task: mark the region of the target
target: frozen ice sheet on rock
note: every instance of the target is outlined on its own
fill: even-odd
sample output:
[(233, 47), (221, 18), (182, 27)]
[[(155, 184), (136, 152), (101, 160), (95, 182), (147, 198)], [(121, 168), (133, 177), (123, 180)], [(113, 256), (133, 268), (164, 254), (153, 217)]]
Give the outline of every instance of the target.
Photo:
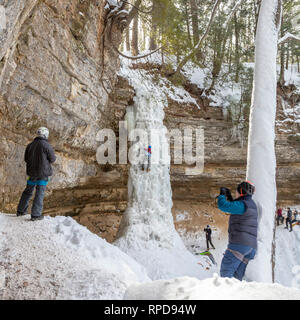
[[(151, 172), (146, 172), (138, 165), (131, 165), (129, 173), (128, 190), (128, 207), (122, 218), (120, 230), (115, 244), (121, 249), (145, 267), (151, 279), (171, 278), (186, 275), (203, 278), (212, 274), (204, 258), (194, 256), (187, 250), (175, 229), (171, 210), (172, 206), (172, 192), (170, 182), (170, 162), (169, 153), (164, 151), (168, 149), (167, 136), (161, 133), (158, 138), (150, 141), (152, 148), (152, 159), (156, 151), (158, 156), (156, 163), (151, 163)], [(153, 128), (166, 132), (166, 128), (163, 123), (164, 117), (164, 107), (167, 106), (166, 92), (154, 83), (151, 77), (144, 71), (133, 70), (123, 61), (122, 75), (127, 77), (136, 92), (133, 109), (134, 116), (130, 117), (130, 128), (145, 129), (149, 134)], [(198, 264), (199, 260), (203, 261), (202, 266)]]

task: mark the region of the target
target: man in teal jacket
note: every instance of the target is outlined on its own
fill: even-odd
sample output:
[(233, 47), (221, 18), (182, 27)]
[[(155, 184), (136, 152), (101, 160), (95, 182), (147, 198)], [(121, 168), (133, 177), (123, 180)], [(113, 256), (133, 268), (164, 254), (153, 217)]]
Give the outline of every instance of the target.
[(240, 280), (244, 277), (245, 271), (249, 260), (253, 259), (256, 253), (257, 245), (257, 232), (258, 224), (257, 220), (258, 214), (256, 204), (252, 199), (255, 189), (253, 185), (250, 182), (246, 181), (238, 185), (236, 194), (237, 199), (233, 200), (230, 193), (229, 189), (225, 188), (220, 188), (220, 194), (218, 197), (218, 208), (224, 212), (230, 214), (228, 234), (229, 232), (229, 244), (222, 261), (220, 273), (222, 277), (234, 277)]

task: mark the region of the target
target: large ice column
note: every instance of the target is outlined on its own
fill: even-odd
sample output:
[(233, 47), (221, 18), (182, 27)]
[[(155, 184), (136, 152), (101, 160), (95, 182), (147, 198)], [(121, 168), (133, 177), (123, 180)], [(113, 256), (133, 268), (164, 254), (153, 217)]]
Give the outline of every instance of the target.
[[(133, 128), (142, 129), (146, 132), (149, 139), (143, 142), (139, 141), (130, 146), (129, 155), (134, 154), (139, 150), (143, 153), (144, 149), (151, 145), (152, 153), (151, 170), (148, 172), (143, 170), (141, 163), (131, 163), (128, 184), (128, 206), (122, 218), (121, 225), (115, 245), (135, 259), (146, 268), (148, 274), (151, 279), (163, 279), (184, 276), (196, 277), (201, 279), (212, 275), (213, 269), (208, 268), (204, 257), (196, 258), (186, 249), (174, 226), (172, 211), (172, 191), (170, 183), (170, 164), (169, 147), (166, 133), (168, 129), (163, 125), (164, 113), (164, 106), (168, 103), (161, 91), (155, 87), (152, 81), (143, 77), (137, 72), (126, 70), (128, 78), (135, 89), (136, 93), (134, 107), (127, 110), (127, 116), (129, 135), (133, 133)], [(197, 263), (202, 260), (201, 266)]]
[[(146, 242), (142, 245), (148, 245), (152, 240), (156, 241), (160, 246), (171, 247), (174, 243), (174, 236), (175, 230), (171, 211), (172, 205), (172, 192), (170, 182), (170, 160), (167, 136), (166, 137), (167, 129), (163, 124), (164, 114), (164, 102), (155, 91), (141, 90), (141, 87), (136, 94), (134, 108), (128, 107), (126, 119), (127, 117), (129, 135), (133, 129), (140, 129), (144, 131), (146, 135), (145, 141), (140, 141), (131, 146), (131, 149), (134, 154), (140, 152), (142, 153), (140, 158), (143, 162), (131, 164), (128, 185), (128, 207), (123, 217), (118, 237), (125, 237), (132, 246), (137, 245), (139, 241)], [(143, 158), (144, 150), (149, 144), (152, 147), (151, 168), (149, 172), (143, 169), (142, 165), (144, 161), (147, 167), (147, 159)]]

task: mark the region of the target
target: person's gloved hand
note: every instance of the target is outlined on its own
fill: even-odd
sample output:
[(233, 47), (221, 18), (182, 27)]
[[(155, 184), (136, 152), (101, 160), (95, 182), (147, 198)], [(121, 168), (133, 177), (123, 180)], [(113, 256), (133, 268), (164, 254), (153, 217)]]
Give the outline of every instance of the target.
[(233, 200), (233, 198), (229, 189), (227, 189), (226, 193), (226, 197), (227, 201), (228, 201), (232, 202)]
[(228, 201), (232, 202), (233, 200), (231, 193), (229, 189), (224, 187), (221, 187), (220, 190), (220, 195), (225, 195), (227, 201)]
[(225, 195), (226, 197), (226, 195), (229, 190), (230, 189), (224, 188), (226, 187), (221, 187), (220, 190), (220, 195)]

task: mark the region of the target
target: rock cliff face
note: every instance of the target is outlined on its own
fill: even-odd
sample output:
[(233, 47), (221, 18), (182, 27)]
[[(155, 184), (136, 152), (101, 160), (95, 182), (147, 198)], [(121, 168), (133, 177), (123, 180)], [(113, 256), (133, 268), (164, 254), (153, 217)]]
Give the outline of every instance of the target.
[[(173, 195), (175, 200), (188, 201), (208, 201), (212, 199), (221, 186), (228, 186), (231, 190), (235, 190), (236, 185), (245, 178), (246, 172), (247, 144), (247, 137), (248, 133), (246, 127), (240, 136), (246, 137), (241, 141), (235, 137), (232, 122), (222, 112), (222, 108), (216, 107), (208, 107), (203, 115), (203, 110), (187, 105), (185, 106), (170, 102), (166, 112), (166, 121), (168, 128), (178, 128), (189, 125), (192, 127), (203, 126), (205, 137), (205, 165), (203, 174), (192, 176), (185, 175), (185, 166), (172, 166), (172, 177)], [(284, 88), (278, 88), (278, 102), (276, 136), (277, 176), (278, 198), (278, 204), (282, 205), (296, 203), (300, 203), (300, 146), (299, 135), (300, 129), (299, 124), (296, 120), (300, 115), (300, 108), (296, 107), (300, 100), (300, 95), (290, 88), (286, 87)], [(286, 111), (287, 108), (294, 110), (293, 117), (287, 118)]]
[[(6, 24), (5, 29), (0, 31), (0, 155), (0, 205), (2, 210), (14, 210), (20, 193), (24, 187), (26, 179), (23, 160), (24, 148), (34, 137), (36, 129), (40, 126), (47, 126), (50, 130), (50, 141), (55, 149), (58, 159), (54, 167), (55, 174), (49, 189), (49, 193), (77, 186), (88, 177), (96, 176), (102, 169), (97, 165), (95, 155), (98, 144), (95, 137), (100, 128), (110, 127), (113, 118), (108, 101), (108, 90), (115, 86), (116, 72), (119, 68), (119, 58), (108, 41), (105, 21), (108, 11), (105, 7), (106, 0), (69, 1), (65, 0), (8, 0), (0, 3), (5, 13)], [(121, 33), (117, 23), (112, 23), (113, 42), (119, 44)], [(56, 202), (60, 197), (51, 199), (59, 208), (69, 201)]]
[[(121, 216), (127, 204), (128, 165), (105, 166), (97, 165), (96, 150), (99, 144), (95, 138), (100, 128), (111, 128), (118, 132), (118, 121), (123, 120), (127, 106), (133, 103), (134, 91), (125, 78), (117, 77), (119, 58), (107, 40), (105, 0), (74, 1), (60, 0), (10, 0), (0, 1), (0, 5), (4, 6), (7, 21), (6, 28), (0, 35), (0, 211), (14, 212), (26, 180), (23, 159), (25, 147), (32, 139), (38, 126), (47, 126), (50, 130), (50, 141), (55, 149), (58, 157), (45, 202), (45, 213), (53, 215), (70, 215), (109, 241), (113, 241), (119, 226)], [(172, 165), (171, 173), (174, 207), (174, 215), (187, 211), (190, 215), (190, 230), (195, 231), (198, 224), (217, 224), (225, 228), (227, 218), (218, 216), (213, 203), (220, 186), (224, 185), (233, 189), (245, 176), (247, 144), (235, 139), (232, 122), (223, 113), (221, 108), (210, 107), (208, 100), (199, 98), (199, 92), (189, 85), (186, 89), (199, 101), (200, 109), (192, 104), (183, 105), (169, 99), (169, 105), (165, 110), (165, 124), (168, 129), (203, 126), (205, 137), (205, 165), (203, 174), (195, 176), (185, 175), (186, 165)], [(277, 174), (278, 200), (283, 204), (300, 203), (300, 156), (299, 131), (299, 122), (286, 123), (286, 105), (298, 105), (300, 99), (290, 87), (278, 88), (278, 116), (276, 146), (278, 166)], [(112, 26), (113, 43), (119, 44), (122, 30), (117, 20)]]

